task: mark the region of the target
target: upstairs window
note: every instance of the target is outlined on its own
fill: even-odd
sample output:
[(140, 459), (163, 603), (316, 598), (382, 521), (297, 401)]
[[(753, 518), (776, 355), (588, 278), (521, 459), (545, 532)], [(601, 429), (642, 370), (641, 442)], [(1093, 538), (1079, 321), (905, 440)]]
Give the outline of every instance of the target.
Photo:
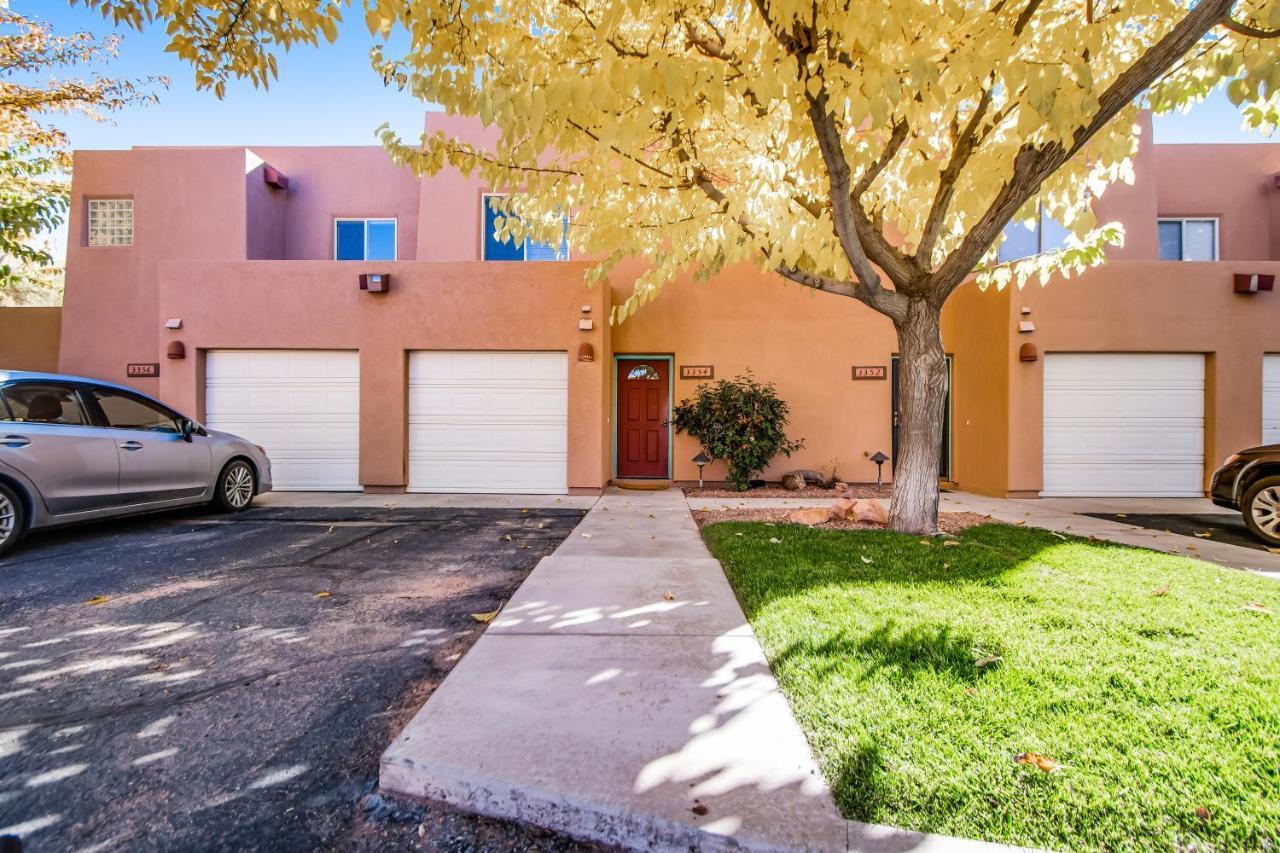
[(483, 243), (483, 261), (569, 261), (569, 249), (567, 241), (568, 218), (564, 216), (562, 235), (559, 245), (526, 240), (520, 243), (510, 240), (503, 242), (495, 236), (497, 219), (505, 215), (493, 209), (491, 200), (503, 198), (501, 194), (485, 194), (482, 201), (484, 238)]
[(998, 249), (998, 263), (1005, 263), (1047, 252), (1059, 250), (1065, 247), (1069, 231), (1041, 210), (1039, 217), (1034, 222), (1016, 221), (1010, 222), (1004, 230), (1004, 238)]
[(355, 218), (340, 218), (335, 220), (335, 261), (394, 261), (397, 257), (397, 241), (396, 237), (397, 219)]
[(95, 247), (131, 246), (133, 242), (134, 225), (133, 220), (133, 199), (89, 199), (87, 208), (88, 238), (88, 246)]
[(1159, 256), (1161, 260), (1176, 261), (1216, 261), (1218, 257), (1218, 220), (1209, 218), (1163, 218), (1158, 220)]

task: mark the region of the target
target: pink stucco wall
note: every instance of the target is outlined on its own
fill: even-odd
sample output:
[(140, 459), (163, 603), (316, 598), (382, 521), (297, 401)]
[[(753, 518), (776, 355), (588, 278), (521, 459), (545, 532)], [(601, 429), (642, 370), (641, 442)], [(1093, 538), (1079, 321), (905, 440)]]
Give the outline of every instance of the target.
[[(194, 412), (201, 406), (201, 351), (220, 347), (359, 348), (362, 367), (362, 481), (391, 488), (404, 483), (404, 353), (413, 349), (563, 349), (572, 355), (570, 484), (595, 489), (612, 475), (612, 354), (669, 354), (679, 364), (714, 364), (719, 377), (749, 369), (777, 383), (793, 410), (793, 433), (807, 439), (805, 451), (770, 468), (773, 477), (792, 465), (817, 467), (838, 458), (853, 480), (875, 476), (865, 456), (890, 445), (890, 384), (850, 380), (852, 364), (888, 365), (896, 346), (889, 322), (850, 300), (809, 292), (751, 268), (735, 268), (703, 284), (683, 277), (624, 326), (607, 328), (607, 306), (628, 297), (638, 265), (624, 265), (594, 291), (583, 284), (584, 264), (485, 264), (480, 260), (483, 182), (448, 171), (421, 181), (373, 146), (338, 148), (190, 148), (76, 153), (66, 296), (59, 364), (63, 370), (120, 381), (127, 362), (161, 362), (161, 379), (133, 383)], [(1126, 349), (1215, 353), (1210, 456), (1232, 443), (1249, 441), (1257, 407), (1254, 376), (1241, 365), (1263, 351), (1280, 352), (1280, 293), (1236, 298), (1223, 282), (1229, 270), (1256, 271), (1250, 262), (1280, 257), (1280, 153), (1275, 146), (1144, 146), (1137, 156), (1135, 184), (1112, 186), (1096, 204), (1099, 221), (1122, 220), (1127, 244), (1109, 254), (1113, 263), (1080, 279), (1018, 293), (984, 294), (964, 288), (947, 308), (943, 337), (955, 356), (954, 473), (961, 484), (991, 492), (1035, 490), (1039, 468), (1039, 373), (1016, 364), (1016, 311), (1033, 305), (1045, 349)], [(394, 289), (386, 298), (361, 294), (354, 285), (360, 264), (333, 262), (333, 219), (342, 216), (397, 218), (399, 263), (376, 266), (393, 269)], [(1220, 216), (1223, 265), (1156, 263), (1158, 215)], [(135, 199), (135, 244), (125, 249), (85, 246), (86, 199), (115, 196)], [(482, 142), (487, 133), (468, 121), (432, 113), (426, 126)], [(693, 443), (678, 437), (673, 450), (676, 478), (693, 478)], [(290, 177), (288, 191), (269, 188), (260, 177), (267, 163)], [(184, 340), (191, 356), (171, 363), (163, 354), (170, 340)], [(597, 328), (579, 333), (575, 321), (583, 304), (591, 304)], [(595, 363), (579, 363), (572, 357), (583, 340), (595, 347)], [(695, 383), (674, 378), (674, 399), (690, 395)], [(182, 332), (163, 330), (168, 317), (182, 317)]]

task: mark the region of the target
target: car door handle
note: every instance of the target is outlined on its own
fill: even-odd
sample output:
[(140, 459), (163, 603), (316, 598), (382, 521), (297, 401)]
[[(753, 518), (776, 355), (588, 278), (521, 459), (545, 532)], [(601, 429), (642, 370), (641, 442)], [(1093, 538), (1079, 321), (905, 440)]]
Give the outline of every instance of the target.
[(131, 441), (127, 441), (119, 445), (121, 449), (132, 451), (137, 451), (143, 449), (143, 444), (137, 441)]
[(30, 445), (30, 440), (24, 436), (18, 435), (7, 435), (0, 441), (0, 445), (15, 449), (25, 447)]

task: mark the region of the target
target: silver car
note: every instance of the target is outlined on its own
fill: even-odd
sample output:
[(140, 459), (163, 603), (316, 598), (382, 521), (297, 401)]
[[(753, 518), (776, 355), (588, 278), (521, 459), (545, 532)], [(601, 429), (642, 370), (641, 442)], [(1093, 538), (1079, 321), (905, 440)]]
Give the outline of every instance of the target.
[(73, 376), (0, 370), (0, 557), (29, 530), (123, 515), (207, 503), (222, 511), (239, 512), (249, 507), (255, 495), (271, 490), (270, 461), (261, 447), (235, 435), (211, 431), (144, 394), (123, 386)]

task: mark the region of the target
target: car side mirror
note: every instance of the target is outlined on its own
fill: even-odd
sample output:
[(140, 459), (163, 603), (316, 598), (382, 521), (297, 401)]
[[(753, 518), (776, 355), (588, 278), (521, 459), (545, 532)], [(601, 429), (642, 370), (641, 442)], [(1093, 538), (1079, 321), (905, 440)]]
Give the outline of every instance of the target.
[(184, 441), (191, 442), (192, 438), (196, 431), (196, 426), (194, 422), (189, 419), (184, 418), (181, 422), (181, 434)]

